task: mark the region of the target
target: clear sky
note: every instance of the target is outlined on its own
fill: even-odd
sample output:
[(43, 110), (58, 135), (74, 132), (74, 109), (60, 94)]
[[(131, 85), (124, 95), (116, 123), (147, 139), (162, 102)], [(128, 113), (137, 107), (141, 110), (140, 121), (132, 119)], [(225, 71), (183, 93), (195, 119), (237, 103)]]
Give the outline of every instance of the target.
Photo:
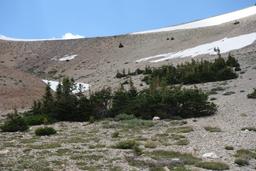
[(217, 15), (252, 6), (255, 4), (256, 0), (0, 0), (0, 35), (11, 37), (27, 39), (41, 39), (46, 38), (61, 37), (66, 33), (71, 33), (90, 37), (112, 35), (121, 34), (164, 27)]

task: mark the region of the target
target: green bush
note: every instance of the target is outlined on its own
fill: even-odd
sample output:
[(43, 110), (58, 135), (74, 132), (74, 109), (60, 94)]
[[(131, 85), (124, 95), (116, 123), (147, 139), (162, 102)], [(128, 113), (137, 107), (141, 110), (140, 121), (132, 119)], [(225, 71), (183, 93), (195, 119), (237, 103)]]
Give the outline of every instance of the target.
[(16, 132), (20, 131), (21, 132), (25, 131), (29, 128), (27, 124), (23, 118), (20, 116), (16, 114), (18, 113), (13, 113), (15, 114), (9, 114), (6, 121), (5, 120), (4, 124), (0, 127), (3, 132)]
[(52, 120), (50, 119), (49, 118), (47, 115), (27, 115), (29, 116), (25, 116), (23, 117), (26, 123), (31, 126), (38, 125), (47, 124), (52, 123)]
[(46, 136), (53, 135), (57, 133), (55, 129), (50, 127), (41, 127), (43, 128), (38, 128), (35, 130), (35, 134), (38, 136)]

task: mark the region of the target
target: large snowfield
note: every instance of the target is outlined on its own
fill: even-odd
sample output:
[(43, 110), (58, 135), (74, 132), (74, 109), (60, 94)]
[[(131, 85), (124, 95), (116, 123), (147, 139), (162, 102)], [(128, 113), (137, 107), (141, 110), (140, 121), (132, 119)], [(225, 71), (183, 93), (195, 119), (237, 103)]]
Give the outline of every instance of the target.
[[(75, 88), (72, 92), (75, 94), (80, 92), (81, 89), (81, 92), (84, 92), (89, 90), (90, 85), (88, 84), (76, 82), (75, 85), (74, 89)], [(54, 91), (56, 91), (59, 83), (58, 81), (42, 80), (45, 84), (49, 84), (51, 89)]]
[(158, 29), (146, 31), (131, 33), (132, 34), (143, 34), (161, 32), (172, 31), (176, 30), (191, 29), (206, 27), (214, 26), (226, 23), (248, 17), (254, 15), (256, 15), (256, 6), (252, 6), (252, 7), (247, 8), (237, 11), (221, 15), (205, 19), (193, 22), (175, 26)]
[(209, 43), (198, 46), (188, 49), (183, 50), (178, 52), (173, 52), (162, 54), (140, 59), (135, 62), (142, 62), (149, 61), (153, 63), (157, 62), (161, 62), (170, 59), (176, 58), (193, 57), (201, 55), (208, 54), (212, 55), (216, 54), (215, 48), (219, 48), (220, 52), (221, 53), (225, 53), (229, 52), (233, 50), (240, 49), (249, 45), (250, 45), (256, 41), (256, 33), (252, 33), (250, 34), (246, 34), (231, 38), (224, 38), (224, 39)]

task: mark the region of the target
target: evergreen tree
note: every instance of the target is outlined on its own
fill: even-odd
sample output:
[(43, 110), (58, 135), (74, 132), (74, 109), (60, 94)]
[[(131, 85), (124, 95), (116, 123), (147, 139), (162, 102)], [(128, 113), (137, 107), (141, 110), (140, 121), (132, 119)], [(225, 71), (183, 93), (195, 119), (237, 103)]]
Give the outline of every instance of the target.
[(53, 110), (54, 106), (54, 100), (53, 96), (51, 92), (50, 83), (48, 83), (48, 85), (46, 87), (45, 91), (45, 95), (43, 96), (42, 103), (42, 113), (47, 114), (51, 114)]

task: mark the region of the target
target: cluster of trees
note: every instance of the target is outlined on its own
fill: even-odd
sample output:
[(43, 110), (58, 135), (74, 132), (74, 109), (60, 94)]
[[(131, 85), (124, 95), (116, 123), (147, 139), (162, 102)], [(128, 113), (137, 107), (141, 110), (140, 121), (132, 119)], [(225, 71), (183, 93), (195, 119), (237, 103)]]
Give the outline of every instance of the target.
[(145, 76), (142, 81), (145, 81), (148, 85), (152, 82), (157, 82), (162, 85), (187, 84), (192, 84), (209, 82), (229, 80), (230, 79), (234, 79), (238, 77), (235, 71), (240, 71), (240, 65), (236, 59), (229, 54), (227, 61), (219, 55), (219, 57), (212, 62), (204, 60), (198, 61), (192, 60), (191, 62), (187, 62), (176, 66), (171, 65), (167, 65), (156, 68), (152, 68), (148, 66), (143, 70), (138, 69), (134, 72), (128, 72), (127, 75), (124, 69), (122, 73), (118, 72), (117, 73), (116, 77), (119, 78), (135, 75), (144, 74)]
[(219, 57), (212, 62), (204, 60), (198, 61), (192, 60), (191, 62), (187, 62), (183, 64), (177, 65), (176, 67), (172, 65), (164, 66), (157, 68), (147, 68), (147, 76), (143, 79), (148, 83), (153, 80), (159, 80), (160, 84), (165, 84), (169, 85), (176, 84), (191, 84), (211, 82), (217, 81), (221, 81), (238, 78), (238, 76), (235, 71), (240, 70), (240, 66), (237, 60), (230, 55), (226, 61), (223, 57)]
[(185, 118), (207, 116), (214, 114), (216, 111), (216, 106), (212, 103), (208, 102), (208, 95), (200, 90), (198, 89), (183, 89), (180, 87), (160, 87), (153, 83), (148, 89), (138, 92), (130, 80), (130, 88), (127, 90), (122, 87), (117, 91), (112, 92), (110, 88), (106, 88), (100, 91), (93, 93), (89, 97), (81, 95), (76, 95), (72, 93), (74, 83), (72, 79), (64, 78), (62, 82), (58, 87), (56, 92), (53, 95), (50, 89), (50, 85), (47, 86), (45, 94), (41, 100), (34, 103), (31, 113), (33, 115), (45, 115), (57, 121), (87, 121), (91, 119), (102, 119), (108, 117), (114, 117), (123, 113), (130, 115), (134, 115), (139, 118), (146, 119), (151, 119), (155, 116), (158, 116), (162, 118), (171, 118), (178, 117)]

